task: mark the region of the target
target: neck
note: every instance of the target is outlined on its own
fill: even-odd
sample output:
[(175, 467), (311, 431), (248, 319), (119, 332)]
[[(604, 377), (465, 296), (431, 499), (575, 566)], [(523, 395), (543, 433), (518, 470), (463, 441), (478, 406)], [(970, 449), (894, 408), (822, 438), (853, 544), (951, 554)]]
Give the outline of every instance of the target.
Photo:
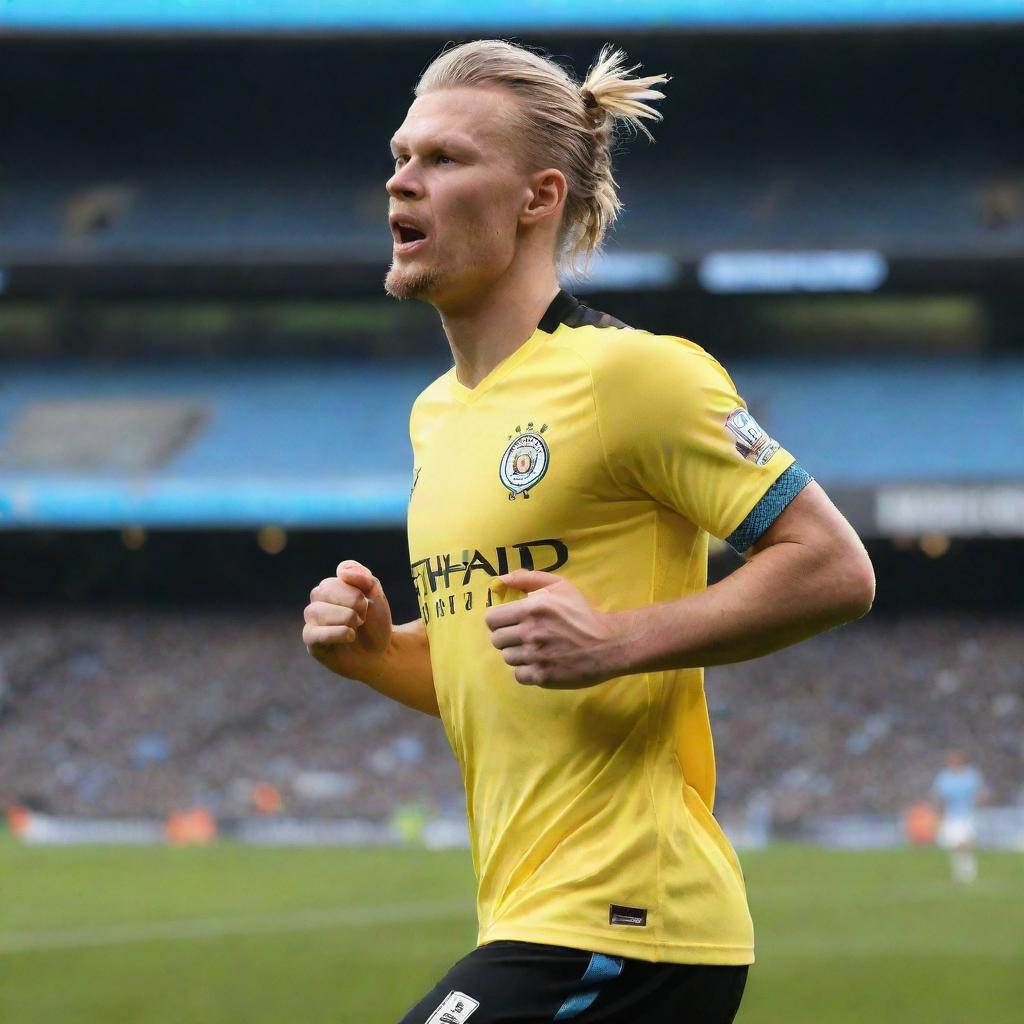
[(452, 351), (458, 382), (467, 388), (474, 388), (497, 366), (525, 343), (535, 331), (541, 318), (560, 288), (553, 265), (548, 273), (535, 273), (525, 280), (518, 275), (504, 276), (487, 289), (456, 308), (438, 309)]

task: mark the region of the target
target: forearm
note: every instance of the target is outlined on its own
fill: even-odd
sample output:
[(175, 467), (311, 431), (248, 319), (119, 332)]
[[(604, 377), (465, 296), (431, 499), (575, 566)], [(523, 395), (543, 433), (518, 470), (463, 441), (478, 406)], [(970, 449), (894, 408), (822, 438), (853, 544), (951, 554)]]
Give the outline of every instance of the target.
[(766, 548), (725, 579), (696, 595), (635, 610), (616, 614), (616, 645), (610, 656), (620, 674), (731, 663), (758, 657), (798, 642), (866, 613), (870, 603), (858, 561), (841, 557), (830, 560), (815, 550), (790, 541)]
[(433, 680), (428, 641), (421, 619), (393, 627), (389, 645), (380, 655), (359, 661), (354, 667), (347, 664), (342, 668), (339, 660), (346, 654), (342, 648), (335, 648), (336, 658), (329, 658), (323, 662), (331, 670), (365, 684), (380, 693), (408, 707), (436, 717), (440, 717)]

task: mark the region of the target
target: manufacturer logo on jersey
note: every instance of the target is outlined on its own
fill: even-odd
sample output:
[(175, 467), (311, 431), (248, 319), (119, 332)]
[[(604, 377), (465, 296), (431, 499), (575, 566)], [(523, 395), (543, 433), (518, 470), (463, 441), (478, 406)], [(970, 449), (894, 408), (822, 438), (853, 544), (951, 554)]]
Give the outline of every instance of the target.
[(780, 444), (768, 435), (749, 412), (741, 408), (737, 408), (728, 417), (725, 424), (726, 429), (735, 441), (736, 450), (741, 457), (760, 466), (765, 465), (780, 448)]
[(645, 927), (647, 923), (647, 908), (628, 907), (610, 904), (609, 921), (610, 925), (626, 925), (638, 927)]
[(428, 1019), (425, 1024), (464, 1024), (480, 1005), (478, 1001), (460, 992), (452, 990)]
[(529, 492), (543, 477), (547, 470), (550, 458), (549, 447), (542, 436), (548, 425), (544, 424), (536, 431), (531, 420), (524, 431), (521, 426), (517, 426), (515, 434), (509, 435), (509, 443), (502, 457), (499, 473), (502, 482), (509, 492), (509, 500), (514, 500), (517, 495), (522, 494), (524, 498), (529, 498)]

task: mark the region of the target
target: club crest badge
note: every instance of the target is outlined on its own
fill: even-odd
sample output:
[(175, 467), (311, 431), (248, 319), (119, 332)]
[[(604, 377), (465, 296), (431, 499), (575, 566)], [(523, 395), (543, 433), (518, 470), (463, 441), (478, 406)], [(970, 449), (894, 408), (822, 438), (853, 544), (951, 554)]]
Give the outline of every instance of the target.
[(536, 430), (532, 421), (527, 424), (525, 432), (521, 426), (517, 426), (515, 433), (509, 436), (509, 443), (502, 457), (499, 473), (502, 482), (509, 492), (509, 500), (514, 500), (517, 495), (522, 494), (524, 498), (529, 498), (529, 492), (543, 477), (548, 469), (550, 454), (548, 446), (542, 435), (549, 428), (544, 424)]
[(780, 448), (780, 444), (769, 436), (750, 413), (741, 408), (737, 408), (727, 418), (725, 427), (734, 440), (736, 451), (741, 457), (760, 466), (765, 465)]

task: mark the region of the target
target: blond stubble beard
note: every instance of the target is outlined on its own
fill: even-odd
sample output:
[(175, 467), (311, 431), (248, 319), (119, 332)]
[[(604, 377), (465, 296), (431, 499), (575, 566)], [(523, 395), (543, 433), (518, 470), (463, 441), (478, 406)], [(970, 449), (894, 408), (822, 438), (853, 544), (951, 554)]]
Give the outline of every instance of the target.
[(403, 269), (393, 261), (384, 281), (385, 292), (391, 297), (398, 300), (404, 300), (424, 298), (432, 292), (443, 276), (437, 268), (423, 270)]

